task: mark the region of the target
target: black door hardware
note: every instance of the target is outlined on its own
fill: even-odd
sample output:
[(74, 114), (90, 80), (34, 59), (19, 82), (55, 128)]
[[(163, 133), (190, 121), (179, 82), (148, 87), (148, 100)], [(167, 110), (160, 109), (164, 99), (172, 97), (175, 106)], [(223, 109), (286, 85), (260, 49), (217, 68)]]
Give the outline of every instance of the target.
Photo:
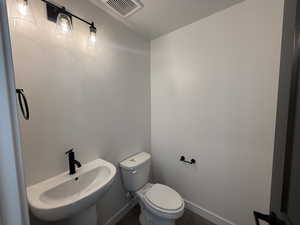
[(187, 161), (184, 156), (182, 156), (180, 157), (180, 161), (181, 161), (185, 163), (191, 164), (195, 164), (196, 162), (196, 160), (192, 158), (190, 161)]
[(25, 120), (29, 120), (29, 109), (25, 94), (24, 95), (24, 90), (22, 89), (16, 89), (16, 91), (18, 98), (19, 105), (23, 116)]
[(263, 221), (267, 222), (270, 225), (287, 225), (284, 222), (278, 219), (275, 213), (271, 212), (271, 214), (270, 215), (264, 214), (254, 211), (254, 216), (256, 224), (256, 225), (260, 225), (260, 220)]
[(81, 167), (81, 163), (79, 161), (75, 160), (75, 151), (74, 153), (73, 149), (71, 149), (64, 154), (68, 155), (69, 163), (69, 174), (71, 175), (76, 173), (76, 165), (78, 168)]

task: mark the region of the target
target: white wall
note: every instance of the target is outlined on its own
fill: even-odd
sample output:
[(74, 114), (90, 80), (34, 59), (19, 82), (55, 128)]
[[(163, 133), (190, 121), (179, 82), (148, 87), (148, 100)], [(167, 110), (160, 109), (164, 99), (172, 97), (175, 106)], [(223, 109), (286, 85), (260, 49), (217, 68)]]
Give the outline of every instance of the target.
[[(26, 180), (28, 185), (34, 184), (64, 171), (68, 169), (67, 159), (64, 153), (71, 148), (75, 149), (77, 159), (84, 163), (99, 157), (114, 163), (136, 152), (150, 150), (150, 42), (145, 40), (105, 13), (87, 1), (83, 0), (75, 0), (55, 1), (64, 5), (73, 12), (86, 19), (94, 21), (98, 29), (96, 48), (91, 48), (86, 45), (89, 31), (88, 26), (74, 19), (73, 38), (66, 40), (56, 35), (55, 24), (46, 20), (45, 4), (39, 0), (30, 0), (33, 4), (36, 25), (24, 24), (17, 23), (16, 26), (11, 26), (11, 32), (17, 87), (24, 89), (30, 104), (31, 119), (27, 121), (21, 120), (21, 127), (24, 155)], [(125, 204), (126, 199), (118, 176), (116, 181), (110, 191), (98, 205), (99, 214), (102, 222), (106, 222), (111, 216)], [(8, 0), (11, 6), (15, 0)]]
[[(224, 224), (254, 225), (252, 210), (267, 212), (269, 207), (273, 146), (274, 139), (275, 119), (282, 22), (283, 0), (247, 0), (239, 4), (152, 41), (151, 48), (151, 130), (154, 175), (157, 181), (167, 184), (174, 188), (188, 200), (195, 204), (193, 209)], [(194, 157), (197, 161), (196, 166), (187, 166), (177, 161), (182, 153), (189, 158)], [(214, 217), (210, 212), (223, 218)]]

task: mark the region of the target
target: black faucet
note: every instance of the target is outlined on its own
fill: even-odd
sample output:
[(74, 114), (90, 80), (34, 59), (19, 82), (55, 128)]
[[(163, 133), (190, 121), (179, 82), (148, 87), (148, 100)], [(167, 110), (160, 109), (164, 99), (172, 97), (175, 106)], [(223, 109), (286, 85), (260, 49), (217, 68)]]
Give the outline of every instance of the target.
[(81, 167), (81, 163), (79, 161), (75, 160), (75, 154), (73, 150), (74, 149), (71, 149), (64, 154), (68, 155), (69, 161), (69, 174), (71, 175), (76, 173), (76, 165), (78, 168)]

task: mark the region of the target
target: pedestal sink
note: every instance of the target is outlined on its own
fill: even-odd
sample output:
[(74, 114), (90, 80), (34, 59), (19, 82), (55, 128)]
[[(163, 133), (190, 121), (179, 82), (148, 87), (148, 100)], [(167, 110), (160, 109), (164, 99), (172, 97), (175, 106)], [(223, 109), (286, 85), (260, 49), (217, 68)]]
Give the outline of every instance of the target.
[(95, 212), (95, 204), (98, 198), (101, 197), (110, 186), (116, 174), (116, 169), (114, 165), (101, 159), (97, 159), (84, 165), (81, 168), (77, 169), (76, 174), (69, 175), (69, 172), (65, 172), (42, 182), (31, 186), (27, 188), (28, 199), (31, 211), (38, 218), (45, 221), (54, 221), (61, 220), (73, 217), (76, 215), (75, 223), (80, 220), (80, 213), (91, 214), (91, 212), (86, 212), (88, 208)]

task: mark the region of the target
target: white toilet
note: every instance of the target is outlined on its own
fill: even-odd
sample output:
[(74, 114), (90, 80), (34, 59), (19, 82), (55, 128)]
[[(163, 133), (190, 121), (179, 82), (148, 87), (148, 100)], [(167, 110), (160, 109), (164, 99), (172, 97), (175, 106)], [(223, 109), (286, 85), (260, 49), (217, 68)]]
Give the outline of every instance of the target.
[(145, 152), (141, 152), (124, 160), (125, 161), (120, 162), (121, 171), (123, 178), (123, 182), (127, 190), (132, 193), (136, 196), (141, 207), (140, 222), (143, 225), (175, 225), (175, 220), (182, 216), (184, 211), (184, 202), (182, 198), (176, 191), (169, 187), (165, 185), (159, 184), (154, 184), (148, 183), (149, 181), (151, 160), (151, 155)]

